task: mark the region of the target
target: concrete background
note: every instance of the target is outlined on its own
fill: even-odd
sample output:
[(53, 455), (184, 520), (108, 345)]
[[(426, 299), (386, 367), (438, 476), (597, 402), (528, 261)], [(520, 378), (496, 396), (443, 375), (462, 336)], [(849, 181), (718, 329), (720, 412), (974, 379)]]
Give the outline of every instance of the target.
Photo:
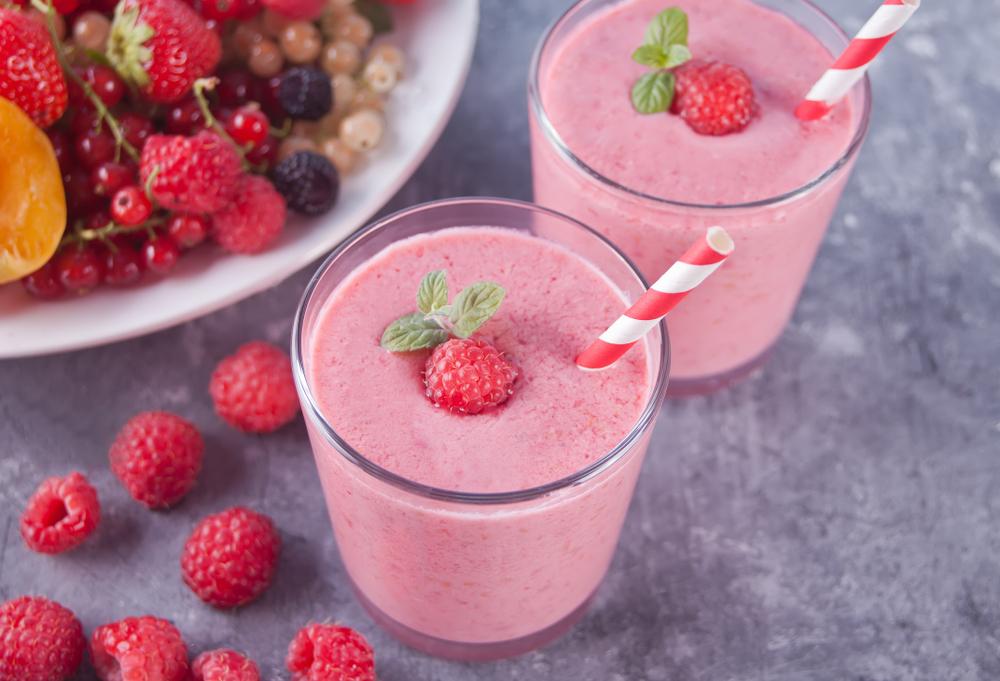
[[(337, 619), (362, 630), (374, 644), (382, 681), (534, 679), (696, 681), (939, 681), (1000, 679), (1000, 140), (1000, 15), (981, 2), (954, 0), (926, 4), (873, 68), (876, 103), (872, 131), (791, 326), (765, 369), (735, 388), (710, 397), (668, 402), (661, 418), (614, 564), (590, 614), (569, 636), (545, 650), (495, 665), (465, 665), (434, 660), (405, 649), (375, 628), (351, 597), (333, 544), (301, 421), (270, 437), (243, 437), (214, 417), (205, 386), (215, 362), (245, 340), (261, 337), (285, 344), (293, 312), (312, 266), (276, 288), (211, 316), (146, 338), (61, 356), (0, 363), (0, 599), (33, 592), (56, 598), (77, 612), (87, 629), (123, 616), (150, 613), (175, 620), (193, 653), (223, 644), (250, 652), (269, 679), (284, 678), (282, 656), (295, 631), (309, 619)], [(485, 0), (475, 63), (463, 98), (438, 147), (388, 208), (464, 193), (530, 197), (524, 80), (531, 47), (566, 1)], [(181, 544), (197, 518), (236, 503), (250, 503), (274, 517), (284, 537), (278, 580), (261, 600), (233, 614), (202, 606), (181, 583), (177, 563)], [(199, 425), (209, 446), (202, 480), (186, 502), (169, 513), (149, 513), (131, 502), (106, 467), (106, 448), (122, 423), (139, 409), (173, 409)], [(104, 515), (97, 537), (69, 555), (53, 558), (31, 554), (19, 538), (16, 519), (41, 477), (82, 469), (100, 489)], [(853, 33), (875, 3), (860, 0), (819, 1)]]

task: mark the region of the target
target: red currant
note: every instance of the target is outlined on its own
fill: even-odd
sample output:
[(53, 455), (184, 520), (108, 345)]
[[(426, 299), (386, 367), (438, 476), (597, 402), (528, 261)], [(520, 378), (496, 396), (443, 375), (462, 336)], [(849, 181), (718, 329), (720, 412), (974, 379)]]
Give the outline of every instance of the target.
[(89, 131), (98, 129), (98, 115), (95, 110), (83, 108), (75, 111), (70, 124), (70, 130), (75, 138)]
[(146, 140), (154, 131), (153, 123), (147, 118), (133, 112), (125, 112), (119, 116), (119, 122), (125, 139), (134, 147), (138, 150), (141, 150)]
[(88, 83), (97, 95), (107, 107), (113, 107), (121, 100), (126, 91), (126, 85), (113, 69), (100, 65), (87, 65), (81, 75), (84, 81)]
[(75, 141), (75, 151), (76, 157), (87, 169), (92, 169), (113, 158), (115, 154), (115, 142), (113, 136), (107, 131), (90, 129), (77, 137)]
[(125, 226), (136, 226), (147, 220), (152, 212), (152, 203), (141, 188), (135, 184), (119, 189), (114, 195), (111, 202), (111, 215), (115, 222)]
[(71, 245), (57, 254), (54, 265), (59, 281), (65, 289), (75, 292), (84, 292), (97, 286), (101, 281), (103, 270), (103, 263), (97, 252), (97, 247), (91, 244), (84, 245)]
[(142, 261), (136, 249), (124, 243), (117, 243), (106, 249), (104, 268), (104, 282), (112, 286), (124, 286), (136, 283), (142, 276)]
[(230, 107), (238, 107), (250, 101), (257, 101), (261, 90), (261, 83), (246, 70), (231, 70), (221, 74), (219, 84), (215, 90), (222, 105)]
[(25, 290), (33, 296), (42, 299), (52, 299), (60, 297), (64, 293), (64, 289), (57, 276), (53, 262), (51, 260), (39, 269), (29, 274), (22, 278), (21, 282)]
[(71, 210), (76, 214), (82, 214), (99, 204), (101, 198), (92, 191), (89, 172), (81, 167), (75, 167), (63, 175), (63, 183), (67, 201)]
[(246, 154), (246, 158), (249, 163), (255, 166), (262, 166), (265, 170), (269, 170), (277, 158), (277, 154), (279, 147), (277, 140), (273, 137), (269, 135), (252, 147)]
[(146, 241), (142, 249), (143, 259), (147, 269), (157, 274), (166, 274), (174, 268), (180, 256), (180, 250), (177, 244), (169, 238), (164, 236), (156, 236)]
[(120, 162), (108, 161), (94, 168), (90, 174), (90, 180), (94, 193), (103, 196), (111, 196), (119, 189), (135, 179), (135, 167)]
[(79, 0), (54, 0), (53, 6), (57, 13), (61, 15), (68, 15), (77, 9), (80, 5)]
[(45, 131), (51, 144), (61, 171), (64, 173), (71, 169), (74, 163), (73, 153), (69, 137), (66, 132), (58, 129), (51, 128)]
[(226, 131), (237, 144), (253, 146), (262, 141), (268, 136), (269, 128), (268, 119), (258, 107), (253, 105), (246, 105), (237, 110), (229, 117), (224, 126)]
[(287, 114), (280, 100), (278, 92), (282, 79), (280, 75), (272, 77), (266, 81), (261, 89), (259, 102), (274, 126), (281, 127), (287, 118)]
[(88, 229), (99, 229), (108, 225), (111, 221), (110, 215), (105, 209), (99, 209), (88, 216), (84, 221), (84, 227)]
[(169, 108), (166, 115), (165, 128), (168, 133), (185, 135), (193, 133), (205, 125), (205, 120), (197, 102), (192, 98), (188, 98)]
[(205, 216), (193, 214), (173, 214), (167, 224), (167, 234), (176, 244), (184, 248), (191, 248), (204, 241), (208, 233), (210, 225), (209, 219)]
[(263, 8), (259, 0), (241, 0), (239, 3), (239, 10), (237, 16), (238, 19), (243, 20), (247, 20), (252, 18), (261, 12)]
[(238, 0), (201, 0), (200, 14), (207, 19), (222, 21), (237, 17), (240, 12), (242, 3)]

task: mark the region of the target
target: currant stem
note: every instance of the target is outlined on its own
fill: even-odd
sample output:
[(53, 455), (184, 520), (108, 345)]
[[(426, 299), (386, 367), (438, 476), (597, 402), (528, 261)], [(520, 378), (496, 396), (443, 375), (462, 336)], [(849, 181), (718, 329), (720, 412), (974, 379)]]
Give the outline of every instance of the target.
[(164, 223), (163, 217), (155, 217), (143, 223), (133, 226), (122, 226), (112, 221), (96, 228), (78, 228), (71, 234), (64, 236), (60, 243), (60, 247), (75, 242), (82, 244), (90, 241), (99, 240), (107, 243), (108, 237), (126, 233), (133, 233), (144, 229), (151, 237), (155, 236), (155, 227)]
[(246, 158), (246, 150), (229, 135), (212, 113), (205, 93), (214, 89), (220, 81), (216, 76), (196, 79), (193, 85), (193, 93), (205, 121), (205, 126), (212, 129), (218, 135), (229, 142), (237, 151), (240, 156), (244, 171), (252, 168)]
[(126, 139), (117, 120), (94, 91), (91, 86), (78, 75), (67, 58), (57, 34), (54, 21), (55, 10), (51, 0), (44, 2), (40, 0), (31, 0), (31, 5), (45, 16), (45, 23), (56, 54), (57, 59), (65, 74), (78, 85), (96, 109), (98, 114), (98, 123), (105, 122), (116, 142), (116, 158), (119, 149), (123, 149), (136, 162), (141, 161), (138, 152)]

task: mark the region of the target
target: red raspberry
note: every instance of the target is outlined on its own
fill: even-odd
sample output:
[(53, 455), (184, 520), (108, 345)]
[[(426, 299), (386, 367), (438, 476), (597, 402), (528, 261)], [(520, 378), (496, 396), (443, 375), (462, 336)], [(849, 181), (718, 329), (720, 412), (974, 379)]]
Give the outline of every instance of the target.
[(744, 71), (726, 63), (714, 61), (694, 60), (676, 69), (675, 94), (671, 110), (679, 115), (695, 132), (705, 135), (722, 135), (742, 131), (756, 114), (758, 109), (751, 81)]
[(171, 622), (150, 616), (128, 618), (98, 627), (92, 634), (90, 647), (93, 664), (100, 681), (186, 681), (188, 677), (187, 651), (180, 633)]
[(55, 602), (42, 597), (23, 596), (0, 604), (0, 681), (64, 681), (72, 677), (80, 666), (84, 653), (85, 641), (81, 624), (70, 610)]
[(284, 225), (286, 214), (285, 201), (269, 181), (260, 176), (247, 174), (237, 183), (235, 195), (231, 204), (213, 216), (213, 237), (224, 249), (234, 253), (251, 254), (265, 250), (280, 234)]
[(135, 416), (126, 423), (112, 444), (109, 453), (111, 468), (133, 498), (151, 508), (165, 508), (177, 503), (193, 486), (201, 467), (204, 447), (201, 435), (191, 423), (175, 415), (164, 412), (144, 412)]
[(299, 409), (290, 360), (286, 354), (274, 345), (261, 341), (253, 341), (243, 345), (233, 354), (223, 359), (212, 374), (209, 389), (216, 411), (220, 417), (237, 429), (247, 432), (262, 433), (274, 431), (294, 419)]
[(308, 20), (317, 19), (322, 12), (325, 5), (324, 0), (261, 0), (263, 5), (267, 8), (279, 14), (292, 19)]
[(239, 154), (230, 144), (211, 132), (203, 131), (192, 137), (153, 135), (148, 138), (143, 148), (140, 167), (141, 183), (145, 187), (153, 170), (159, 168), (151, 187), (151, 194), (159, 205), (170, 210), (200, 213), (211, 213), (226, 207), (233, 198), (242, 172)]
[(29, 500), (20, 524), (21, 534), (29, 548), (40, 553), (54, 554), (64, 552), (77, 546), (93, 533), (99, 522), (100, 510), (97, 492), (82, 474), (75, 472), (64, 478), (53, 477), (45, 480)]
[(375, 681), (374, 651), (364, 637), (352, 629), (331, 624), (310, 624), (300, 630), (290, 644), (286, 663), (294, 681)]
[(201, 600), (218, 608), (231, 608), (246, 604), (257, 598), (269, 585), (275, 572), (280, 548), (280, 537), (268, 517), (243, 507), (233, 507), (220, 513), (208, 516), (198, 523), (185, 544), (181, 559), (181, 568), (184, 581)]
[(261, 681), (257, 665), (250, 659), (232, 650), (226, 649), (219, 649), (202, 653), (196, 657), (192, 664), (193, 681)]
[(513, 386), (518, 376), (518, 368), (499, 351), (487, 342), (477, 339), (451, 339), (435, 348), (425, 363), (424, 382), (427, 396), (436, 407), (444, 407), (455, 413), (477, 414), (485, 410), (503, 404), (513, 393)]

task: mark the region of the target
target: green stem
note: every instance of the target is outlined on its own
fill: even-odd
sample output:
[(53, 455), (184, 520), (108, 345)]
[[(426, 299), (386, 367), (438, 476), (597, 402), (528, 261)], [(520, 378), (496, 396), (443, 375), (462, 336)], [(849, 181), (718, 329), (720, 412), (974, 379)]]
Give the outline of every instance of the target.
[(119, 234), (134, 233), (140, 230), (146, 230), (150, 236), (155, 236), (155, 227), (164, 223), (164, 218), (156, 217), (134, 226), (122, 226), (111, 221), (97, 228), (76, 228), (74, 232), (63, 237), (60, 246), (75, 242), (81, 244), (91, 241), (98, 240), (108, 243), (108, 238)]
[(205, 126), (211, 129), (222, 138), (228, 141), (238, 153), (244, 170), (250, 170), (251, 166), (246, 158), (246, 150), (235, 142), (212, 113), (205, 93), (214, 89), (220, 81), (216, 76), (196, 79), (193, 85), (193, 93), (205, 120)]
[(79, 86), (98, 112), (98, 123), (102, 122), (106, 123), (116, 142), (116, 149), (123, 149), (136, 163), (141, 160), (136, 148), (127, 141), (119, 123), (90, 85), (80, 77), (72, 67), (67, 58), (56, 30), (54, 21), (55, 11), (51, 1), (31, 0), (31, 5), (45, 16), (45, 23), (59, 63), (65, 74)]

